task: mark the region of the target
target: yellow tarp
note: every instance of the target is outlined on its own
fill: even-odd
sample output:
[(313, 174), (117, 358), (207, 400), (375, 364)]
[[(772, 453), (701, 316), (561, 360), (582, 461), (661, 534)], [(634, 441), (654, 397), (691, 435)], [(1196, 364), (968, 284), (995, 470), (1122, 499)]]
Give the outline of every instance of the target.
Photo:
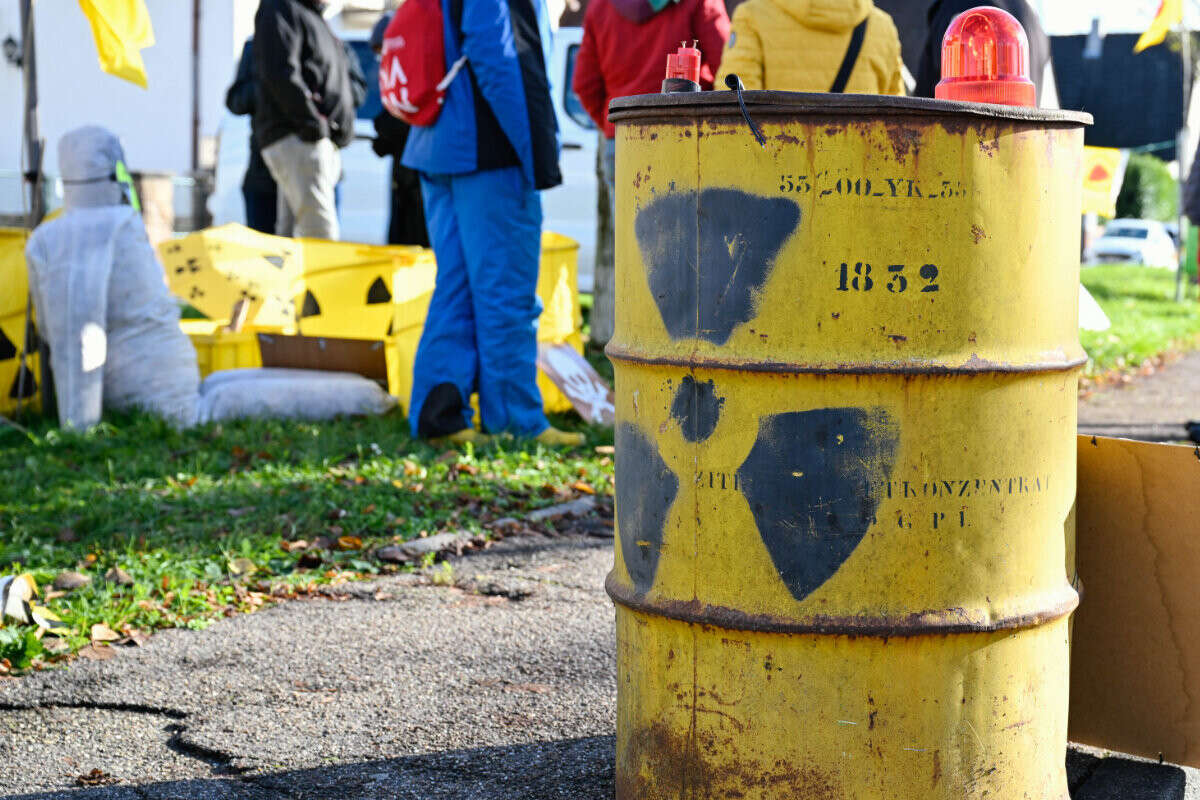
[(98, 54), (101, 70), (146, 88), (147, 78), (144, 62), (140, 51), (155, 44), (152, 24), (144, 0), (79, 0), (80, 7), (90, 23)]

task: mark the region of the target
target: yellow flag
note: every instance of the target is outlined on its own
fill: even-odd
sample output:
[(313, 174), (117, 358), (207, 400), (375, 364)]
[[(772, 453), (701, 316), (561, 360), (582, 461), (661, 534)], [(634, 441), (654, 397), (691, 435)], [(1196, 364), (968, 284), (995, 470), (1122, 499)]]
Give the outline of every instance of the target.
[(150, 17), (144, 0), (79, 0), (80, 5), (91, 26), (97, 49), (101, 68), (106, 72), (146, 88), (147, 78), (141, 50), (155, 43)]
[(1183, 17), (1183, 0), (1162, 0), (1158, 12), (1148, 28), (1135, 44), (1134, 53), (1138, 53), (1148, 48), (1161, 43), (1172, 26), (1181, 22)]
[(1115, 203), (1123, 180), (1124, 171), (1128, 156), (1127, 151), (1113, 148), (1085, 147), (1083, 165), (1083, 213), (1094, 213), (1113, 219), (1116, 215)]

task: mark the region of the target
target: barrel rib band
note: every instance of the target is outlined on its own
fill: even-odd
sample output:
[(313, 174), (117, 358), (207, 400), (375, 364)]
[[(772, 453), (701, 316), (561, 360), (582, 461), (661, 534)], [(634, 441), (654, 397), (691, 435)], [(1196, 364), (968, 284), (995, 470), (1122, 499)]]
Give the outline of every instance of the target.
[(1016, 374), (1071, 372), (1086, 364), (1086, 358), (1053, 362), (1039, 362), (1016, 364), (973, 360), (961, 365), (954, 365), (924, 362), (849, 363), (832, 365), (816, 365), (757, 360), (733, 361), (700, 355), (682, 356), (651, 356), (610, 343), (604, 351), (611, 360), (642, 365), (757, 373), (837, 375), (951, 375)]
[(1062, 599), (1050, 607), (1029, 613), (986, 620), (970, 618), (962, 608), (920, 612), (895, 617), (831, 616), (812, 616), (805, 620), (786, 619), (769, 615), (751, 614), (735, 609), (705, 604), (698, 601), (662, 600), (650, 601), (639, 595), (632, 588), (621, 585), (611, 572), (605, 580), (605, 589), (614, 603), (635, 611), (692, 624), (712, 626), (730, 630), (770, 633), (860, 636), (882, 638), (978, 633), (983, 634), (1032, 628), (1052, 622), (1067, 616), (1079, 605), (1079, 594), (1065, 585)]

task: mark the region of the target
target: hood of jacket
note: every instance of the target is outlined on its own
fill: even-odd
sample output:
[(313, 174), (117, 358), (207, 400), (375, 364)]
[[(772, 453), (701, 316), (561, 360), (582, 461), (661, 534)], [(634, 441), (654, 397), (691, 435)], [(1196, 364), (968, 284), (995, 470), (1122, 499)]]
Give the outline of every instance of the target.
[(669, 5), (679, 2), (679, 0), (610, 0), (613, 7), (622, 17), (635, 24), (643, 24)]
[(836, 33), (850, 30), (863, 21), (874, 7), (872, 0), (774, 0), (772, 1), (802, 24), (810, 28)]

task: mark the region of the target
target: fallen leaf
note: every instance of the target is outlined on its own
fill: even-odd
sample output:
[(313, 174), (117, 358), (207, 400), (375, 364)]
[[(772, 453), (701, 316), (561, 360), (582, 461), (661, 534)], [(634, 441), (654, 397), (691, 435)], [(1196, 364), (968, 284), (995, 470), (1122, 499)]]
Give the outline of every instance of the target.
[(137, 629), (129, 629), (125, 637), (119, 640), (116, 644), (128, 646), (143, 646), (149, 640), (150, 636), (147, 632)]
[(122, 586), (131, 586), (135, 583), (131, 575), (119, 567), (112, 567), (105, 573), (104, 578), (106, 582)]
[(230, 561), (228, 565), (229, 571), (233, 576), (248, 576), (257, 570), (257, 566), (251, 559), (244, 557), (240, 557)]
[(99, 786), (112, 785), (118, 783), (119, 779), (115, 778), (109, 774), (97, 768), (93, 768), (90, 772), (75, 777), (75, 781), (78, 786)]
[(96, 623), (91, 626), (90, 631), (90, 637), (93, 643), (102, 642), (110, 642), (118, 640), (121, 636), (104, 623)]
[(578, 481), (573, 484), (571, 488), (589, 495), (595, 494), (595, 490), (589, 485), (581, 481)]
[(60, 591), (72, 591), (84, 587), (91, 583), (91, 579), (82, 573), (71, 571), (66, 571), (61, 573), (54, 579), (53, 588)]
[(62, 639), (55, 636), (48, 636), (43, 638), (43, 646), (47, 652), (57, 655), (69, 651), (70, 647), (68, 643)]
[(344, 551), (359, 550), (363, 547), (361, 538), (353, 536), (343, 536), (338, 538), (337, 543), (337, 549)]

